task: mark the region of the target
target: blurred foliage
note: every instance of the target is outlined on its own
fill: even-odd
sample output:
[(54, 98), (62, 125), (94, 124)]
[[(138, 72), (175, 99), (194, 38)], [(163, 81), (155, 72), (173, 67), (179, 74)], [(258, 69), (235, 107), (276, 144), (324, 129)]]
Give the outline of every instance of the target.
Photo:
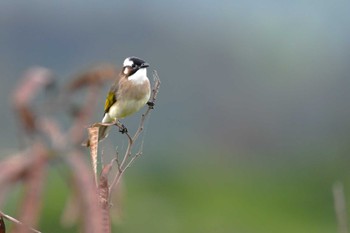
[[(244, 232), (255, 233), (262, 232), (270, 233), (279, 232), (303, 232), (308, 233), (315, 232), (336, 232), (336, 224), (331, 187), (336, 176), (334, 169), (326, 163), (320, 162), (313, 166), (302, 164), (286, 164), (282, 167), (274, 165), (267, 165), (258, 161), (254, 163), (239, 163), (238, 158), (232, 159), (232, 155), (228, 155), (218, 150), (218, 154), (201, 153), (198, 160), (184, 156), (180, 153), (170, 152), (166, 154), (142, 157), (138, 162), (128, 170), (124, 184), (122, 211), (122, 216), (114, 227), (116, 232)], [(67, 175), (64, 167), (58, 167), (52, 172), (47, 182), (48, 186), (44, 203), (44, 211), (40, 229), (44, 232), (77, 232), (76, 228), (63, 229), (59, 222), (68, 193), (67, 185), (62, 178)], [(155, 160), (156, 156), (168, 156), (167, 160), (161, 163)], [(7, 203), (6, 209), (10, 209), (19, 195), (13, 195), (13, 201)]]

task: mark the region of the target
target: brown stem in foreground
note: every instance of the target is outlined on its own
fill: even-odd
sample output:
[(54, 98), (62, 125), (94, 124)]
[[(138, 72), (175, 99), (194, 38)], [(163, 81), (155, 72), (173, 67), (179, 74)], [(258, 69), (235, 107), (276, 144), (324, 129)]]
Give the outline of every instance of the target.
[(348, 233), (347, 214), (346, 207), (346, 203), (344, 191), (343, 184), (339, 182), (338, 182), (334, 184), (332, 189), (334, 201), (334, 205), (338, 227), (338, 232), (341, 233)]

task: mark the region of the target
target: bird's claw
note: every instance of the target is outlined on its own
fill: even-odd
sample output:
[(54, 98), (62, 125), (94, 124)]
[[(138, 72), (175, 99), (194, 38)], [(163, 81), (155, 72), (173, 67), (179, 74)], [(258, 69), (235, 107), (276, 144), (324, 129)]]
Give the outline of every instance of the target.
[(147, 104), (148, 105), (150, 109), (154, 109), (155, 103), (152, 101), (148, 101)]
[(128, 131), (126, 127), (125, 127), (122, 123), (120, 127), (119, 125), (119, 132), (121, 132), (123, 134), (127, 133)]

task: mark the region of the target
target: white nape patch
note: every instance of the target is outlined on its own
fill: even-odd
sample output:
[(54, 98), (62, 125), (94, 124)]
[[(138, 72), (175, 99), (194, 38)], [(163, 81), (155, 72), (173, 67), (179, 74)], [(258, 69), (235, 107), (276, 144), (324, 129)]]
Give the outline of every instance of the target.
[(124, 68), (125, 67), (128, 66), (132, 66), (133, 65), (133, 61), (131, 60), (129, 59), (131, 58), (126, 58), (123, 63)]
[(148, 80), (147, 74), (147, 70), (146, 68), (142, 68), (140, 69), (132, 75), (128, 77), (128, 81), (129, 80), (133, 81), (133, 83), (138, 84), (142, 84), (147, 80)]

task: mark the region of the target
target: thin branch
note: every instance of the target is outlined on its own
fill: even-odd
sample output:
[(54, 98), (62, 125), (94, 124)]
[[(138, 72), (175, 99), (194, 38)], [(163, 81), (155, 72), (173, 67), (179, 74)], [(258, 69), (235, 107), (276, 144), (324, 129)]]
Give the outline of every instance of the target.
[(142, 155), (142, 152), (139, 152), (135, 154), (136, 155), (132, 157), (125, 167), (125, 170), (131, 166), (131, 165), (134, 161), (136, 159)]
[(143, 142), (142, 140), (141, 145), (138, 152), (135, 154), (136, 155), (132, 157), (125, 167), (125, 170), (130, 167), (133, 162), (139, 157), (142, 155), (143, 151)]
[(338, 229), (339, 233), (348, 233), (347, 216), (346, 208), (346, 204), (344, 192), (343, 184), (339, 182), (334, 184), (332, 189), (333, 193), (334, 201), (334, 206), (336, 214), (337, 221), (338, 223)]
[(119, 170), (118, 170), (117, 174), (111, 184), (109, 188), (109, 193), (110, 193), (109, 197), (111, 197), (111, 193), (114, 186), (118, 184), (119, 184), (120, 180), (122, 176), (126, 170), (126, 169), (130, 167), (130, 166), (134, 161), (137, 158), (143, 153), (141, 152), (142, 153), (138, 153), (129, 160), (125, 167)]
[(116, 161), (118, 170), (120, 173), (121, 169), (121, 168), (119, 160), (119, 157), (118, 148), (116, 152), (116, 157), (113, 159)]
[(26, 226), (20, 221), (6, 214), (1, 211), (0, 212), (0, 216), (1, 216), (6, 219), (10, 221), (23, 227), (25, 227), (32, 232), (38, 233), (42, 233), (41, 232), (33, 228)]
[[(127, 160), (127, 157), (132, 153), (130, 152), (132, 143), (131, 139), (129, 139), (129, 141), (127, 149), (122, 162), (121, 161), (120, 165), (118, 161), (118, 169), (117, 173), (112, 182), (110, 186), (109, 187), (109, 193), (111, 193), (114, 186), (119, 183), (120, 179), (125, 171), (124, 165)], [(110, 196), (111, 198), (111, 195)]]
[(127, 134), (128, 140), (128, 145), (124, 156), (122, 161), (120, 165), (122, 169), (123, 169), (126, 162), (129, 157), (130, 155), (131, 157), (131, 150), (134, 142), (132, 138), (128, 135)]

